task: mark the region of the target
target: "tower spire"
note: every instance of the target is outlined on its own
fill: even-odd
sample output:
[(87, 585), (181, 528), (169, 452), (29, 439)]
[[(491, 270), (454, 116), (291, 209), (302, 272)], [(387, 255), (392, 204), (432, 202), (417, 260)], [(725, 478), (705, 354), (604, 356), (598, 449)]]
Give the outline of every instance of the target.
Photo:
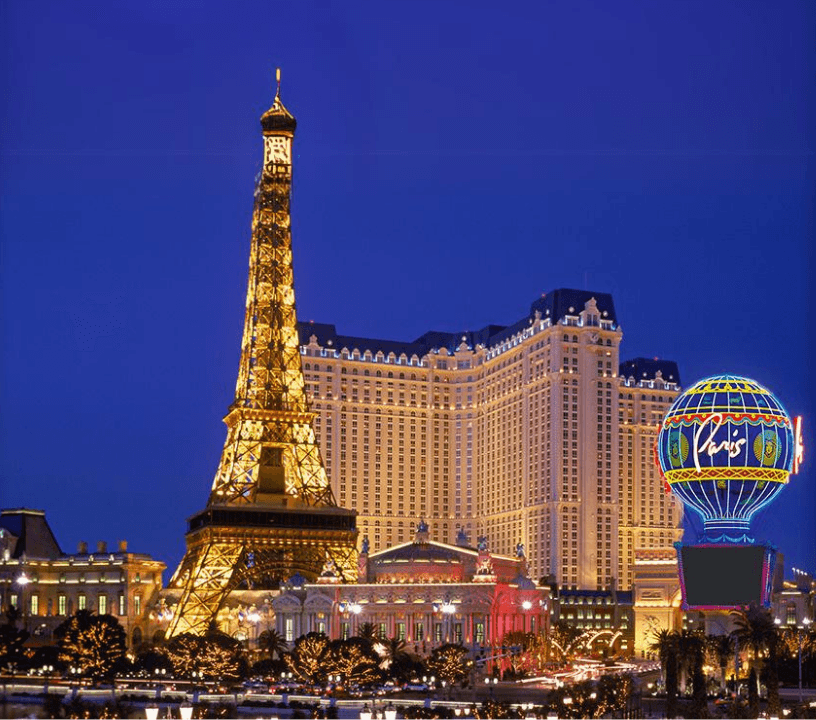
[(280, 97), (281, 75), (281, 71), (279, 67), (276, 70), (276, 88), (275, 101), (278, 102)]

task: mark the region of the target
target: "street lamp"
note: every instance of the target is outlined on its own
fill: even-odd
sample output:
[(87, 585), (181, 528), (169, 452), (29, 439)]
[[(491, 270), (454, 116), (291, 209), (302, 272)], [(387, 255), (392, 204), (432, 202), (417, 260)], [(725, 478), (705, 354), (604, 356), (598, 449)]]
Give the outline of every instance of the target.
[(437, 614), (441, 614), (443, 621), (443, 630), (444, 634), (443, 639), (444, 642), (450, 642), (450, 618), (456, 611), (456, 607), (447, 596), (443, 602), (433, 603), (432, 606), (433, 612)]
[(349, 626), (348, 628), (350, 636), (355, 634), (358, 620), (354, 620), (362, 613), (362, 606), (358, 602), (343, 600), (338, 605), (338, 609), (346, 618), (350, 618)]
[(802, 678), (802, 630), (807, 631), (807, 627), (811, 622), (810, 618), (804, 617), (801, 626), (797, 626), (798, 646), (798, 659), (799, 681), (799, 703), (803, 703)]
[(253, 604), (248, 610), (241, 609), (238, 613), (238, 618), (240, 623), (248, 625), (249, 631), (247, 641), (247, 646), (251, 649), (257, 649), (258, 639), (258, 624), (262, 617)]
[(494, 677), (485, 677), (484, 682), (488, 686), (489, 690), (489, 697), (492, 702), (494, 695), (494, 686), (498, 683), (498, 678)]
[(22, 607), (24, 629), (27, 630), (28, 622), (28, 613), (26, 605), (25, 592), (26, 587), (32, 580), (23, 571), (16, 579), (16, 583), (20, 586), (21, 590), (20, 594)]
[[(803, 703), (802, 672), (802, 655), (803, 631), (807, 631), (808, 627), (812, 622), (810, 618), (804, 617), (801, 624), (797, 624), (798, 658), (798, 676), (799, 698), (799, 704)], [(781, 619), (777, 617), (773, 620), (776, 625), (781, 625)]]

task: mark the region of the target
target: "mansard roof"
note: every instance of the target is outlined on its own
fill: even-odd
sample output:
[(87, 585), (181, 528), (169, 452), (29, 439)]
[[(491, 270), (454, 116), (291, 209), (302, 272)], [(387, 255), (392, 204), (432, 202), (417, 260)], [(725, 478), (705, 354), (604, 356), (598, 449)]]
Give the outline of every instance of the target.
[(531, 304), (531, 314), (537, 310), (546, 318), (550, 318), (553, 323), (560, 321), (569, 316), (577, 317), (584, 311), (586, 303), (594, 299), (602, 319), (610, 321), (617, 325), (618, 323), (613, 300), (611, 294), (592, 291), (561, 288), (544, 294)]
[(19, 558), (25, 555), (27, 559), (57, 559), (63, 555), (52, 531), (46, 520), (44, 511), (25, 508), (5, 509), (0, 512), (0, 527), (16, 537), (16, 542), (10, 557)]
[(319, 345), (325, 348), (333, 348), (338, 351), (346, 348), (350, 351), (356, 349), (363, 353), (368, 350), (375, 354), (380, 351), (387, 355), (391, 352), (398, 356), (404, 353), (409, 358), (413, 355), (421, 357), (431, 352), (445, 348), (451, 355), (464, 342), (470, 349), (479, 345), (489, 348), (526, 329), (531, 325), (536, 312), (540, 312), (542, 319), (549, 319), (554, 325), (568, 316), (578, 317), (589, 300), (594, 299), (602, 319), (617, 325), (617, 319), (611, 294), (590, 291), (567, 289), (557, 289), (543, 295), (531, 304), (529, 314), (510, 325), (489, 324), (478, 330), (464, 330), (456, 332), (429, 331), (412, 341), (400, 341), (339, 335), (334, 324), (308, 322), (298, 322), (300, 345), (308, 345), (311, 336), (315, 336)]
[(678, 367), (676, 362), (671, 360), (661, 360), (656, 358), (652, 359), (639, 357), (621, 362), (619, 368), (619, 375), (624, 378), (634, 377), (635, 381), (650, 380), (656, 379), (657, 372), (660, 372), (664, 382), (681, 385), (681, 381)]

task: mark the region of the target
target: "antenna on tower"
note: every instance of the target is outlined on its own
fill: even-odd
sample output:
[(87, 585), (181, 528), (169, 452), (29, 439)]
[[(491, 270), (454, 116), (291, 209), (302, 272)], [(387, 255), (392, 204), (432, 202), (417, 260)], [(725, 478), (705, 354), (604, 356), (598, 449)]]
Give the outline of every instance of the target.
[(276, 84), (277, 82), (276, 94), (275, 99), (278, 100), (279, 99), (280, 91), (281, 77), (281, 73), (280, 68), (276, 68)]

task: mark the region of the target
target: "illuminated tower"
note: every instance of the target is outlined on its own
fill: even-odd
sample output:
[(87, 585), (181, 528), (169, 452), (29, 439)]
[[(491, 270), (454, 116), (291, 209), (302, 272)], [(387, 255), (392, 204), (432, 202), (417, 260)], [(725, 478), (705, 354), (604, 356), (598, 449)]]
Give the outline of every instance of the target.
[(292, 175), (292, 143), (297, 122), (280, 101), (280, 71), (274, 104), (261, 118), (264, 146), (263, 171), (255, 193), (245, 321), (235, 398), (224, 420), (229, 430), (206, 508), (189, 519), (186, 554), (171, 580), (171, 587), (183, 588), (176, 612), (167, 631), (167, 638), (183, 632), (204, 633), (231, 591), (240, 587), (276, 589), (281, 581), (297, 572), (312, 580), (329, 561), (345, 579), (356, 577), (356, 512), (337, 507), (323, 465), (304, 388), (296, 320), (290, 224), (290, 198)]

